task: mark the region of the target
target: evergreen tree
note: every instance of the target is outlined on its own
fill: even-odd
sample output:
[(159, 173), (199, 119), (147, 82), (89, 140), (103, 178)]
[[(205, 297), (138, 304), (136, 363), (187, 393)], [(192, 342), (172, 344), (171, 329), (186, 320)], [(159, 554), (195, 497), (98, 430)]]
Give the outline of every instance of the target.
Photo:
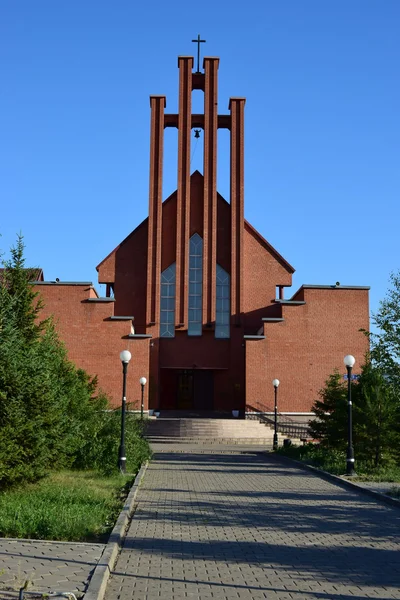
[(400, 397), (400, 270), (396, 273), (392, 273), (390, 277), (391, 286), (388, 291), (386, 296), (380, 303), (379, 310), (373, 316), (373, 320), (375, 324), (379, 329), (378, 333), (369, 333), (371, 344), (371, 357), (374, 364), (378, 365), (387, 378), (396, 386)]
[(0, 332), (3, 328), (6, 322), (18, 323), (18, 330), (28, 344), (37, 339), (45, 325), (45, 321), (40, 321), (39, 317), (43, 304), (31, 284), (37, 269), (25, 268), (24, 247), (23, 239), (20, 234), (17, 239), (16, 246), (11, 248), (10, 252), (11, 256), (9, 260), (3, 262), (4, 270), (2, 271), (0, 285), (1, 289), (0, 294)]
[(23, 239), (19, 236), (16, 248), (11, 249), (11, 259), (6, 263), (0, 283), (0, 483), (5, 486), (22, 480), (32, 481), (42, 476), (51, 469), (73, 466), (83, 446), (93, 443), (103, 426), (104, 414), (100, 412), (108, 405), (104, 395), (95, 396), (97, 382), (68, 360), (66, 350), (57, 335), (52, 319), (40, 321), (41, 302), (31, 283), (32, 271), (25, 269)]
[(338, 449), (345, 449), (347, 437), (347, 387), (338, 371), (330, 375), (324, 387), (319, 392), (320, 399), (316, 401), (312, 409), (316, 416), (316, 419), (310, 422), (310, 433), (316, 439), (320, 440), (322, 444)]
[(400, 454), (400, 435), (399, 420), (400, 414), (399, 405), (395, 388), (380, 367), (375, 366), (368, 360), (363, 367), (356, 393), (355, 403), (358, 407), (357, 420), (354, 425), (357, 435), (357, 450), (359, 455), (368, 462), (372, 462), (376, 468), (383, 463), (398, 459)]
[[(381, 369), (375, 366), (367, 359), (358, 381), (351, 383), (352, 389), (353, 441), (356, 459), (360, 459), (377, 467), (384, 463), (392, 462), (400, 459), (400, 411), (395, 388), (382, 373)], [(310, 431), (312, 436), (320, 441), (323, 446), (339, 450), (346, 450), (348, 442), (348, 415), (347, 384), (336, 370), (328, 379), (325, 386), (319, 393), (320, 399), (315, 402), (313, 410), (317, 418), (310, 423)]]

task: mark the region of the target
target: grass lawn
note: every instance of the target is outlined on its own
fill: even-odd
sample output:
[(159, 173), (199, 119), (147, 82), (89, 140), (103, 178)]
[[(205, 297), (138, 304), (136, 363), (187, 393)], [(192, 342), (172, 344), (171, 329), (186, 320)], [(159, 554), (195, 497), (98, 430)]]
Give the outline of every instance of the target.
[[(305, 446), (290, 446), (286, 448), (283, 447), (278, 450), (278, 453), (293, 459), (302, 461), (315, 467), (336, 475), (346, 475), (346, 454), (344, 451), (332, 450), (315, 444), (309, 444)], [(356, 458), (355, 468), (358, 476), (352, 478), (353, 481), (362, 481), (391, 482), (396, 483), (400, 482), (400, 465), (397, 465), (392, 462), (375, 468), (372, 463), (360, 460)]]
[(52, 474), (36, 483), (0, 492), (0, 537), (12, 537), (30, 539), (56, 540), (89, 542), (105, 542), (120, 511), (133, 478), (120, 475), (106, 477), (89, 471), (64, 471)]

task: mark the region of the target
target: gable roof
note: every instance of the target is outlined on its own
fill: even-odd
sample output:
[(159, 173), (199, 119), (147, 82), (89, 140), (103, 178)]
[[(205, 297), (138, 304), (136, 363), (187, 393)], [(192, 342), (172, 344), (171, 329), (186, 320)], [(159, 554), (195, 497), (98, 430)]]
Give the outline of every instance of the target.
[(280, 264), (285, 268), (286, 268), (289, 273), (295, 273), (295, 268), (287, 261), (282, 256), (263, 236), (245, 219), (245, 225), (259, 242), (262, 246), (272, 254), (273, 254)]
[[(286, 270), (290, 273), (294, 273), (295, 271), (294, 267), (287, 262), (282, 256), (259, 232), (245, 219), (244, 221), (245, 225), (251, 233), (267, 251), (271, 253)], [(141, 227), (148, 221), (148, 217), (147, 217), (119, 244), (96, 266), (96, 270), (98, 271), (102, 264), (115, 252)], [(195, 170), (190, 177), (191, 182), (204, 180), (204, 176), (197, 170)], [(164, 205), (171, 200), (177, 193), (175, 189), (163, 202)], [(218, 192), (216, 196), (230, 206), (229, 202)]]

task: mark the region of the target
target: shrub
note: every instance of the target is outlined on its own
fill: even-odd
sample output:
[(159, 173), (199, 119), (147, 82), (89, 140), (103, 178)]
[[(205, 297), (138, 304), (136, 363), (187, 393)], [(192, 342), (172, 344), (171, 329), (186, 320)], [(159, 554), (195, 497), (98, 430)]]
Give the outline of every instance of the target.
[[(97, 392), (97, 381), (68, 360), (66, 349), (58, 337), (52, 319), (40, 321), (41, 303), (30, 282), (32, 271), (24, 268), (22, 238), (18, 238), (17, 248), (11, 250), (11, 260), (6, 263), (0, 279), (0, 485), (7, 486), (23, 481), (34, 481), (52, 470), (75, 466), (97, 468), (104, 472), (116, 471), (119, 440), (118, 414), (104, 412), (108, 407), (108, 401), (105, 395)], [(141, 461), (149, 456), (149, 446), (141, 437), (141, 426), (136, 422), (127, 418), (126, 443), (132, 471), (136, 470)]]
[[(364, 462), (376, 467), (383, 465), (389, 466), (398, 463), (400, 456), (400, 404), (398, 398), (398, 392), (392, 384), (387, 380), (379, 367), (372, 365), (368, 358), (363, 366), (358, 382), (352, 384), (353, 440), (356, 460)], [(319, 393), (321, 399), (315, 402), (313, 409), (317, 418), (310, 423), (311, 435), (327, 448), (345, 451), (348, 443), (348, 430), (347, 382), (343, 381), (338, 372), (334, 372), (328, 379), (325, 387)]]
[[(121, 409), (108, 411), (96, 415), (96, 419), (92, 425), (90, 435), (86, 437), (78, 451), (73, 466), (80, 469), (95, 469), (104, 474), (111, 474), (117, 472), (121, 427)], [(136, 473), (144, 461), (150, 458), (151, 452), (147, 440), (142, 437), (143, 422), (131, 413), (127, 413), (125, 421), (125, 446), (127, 461), (126, 469), (128, 473)]]

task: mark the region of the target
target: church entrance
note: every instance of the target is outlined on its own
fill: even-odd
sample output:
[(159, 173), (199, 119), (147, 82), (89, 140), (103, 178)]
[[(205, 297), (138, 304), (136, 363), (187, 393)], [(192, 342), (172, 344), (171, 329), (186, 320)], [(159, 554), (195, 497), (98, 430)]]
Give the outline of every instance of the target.
[(197, 411), (212, 411), (214, 403), (214, 374), (212, 370), (190, 369), (161, 369), (161, 382), (160, 407), (162, 410)]

